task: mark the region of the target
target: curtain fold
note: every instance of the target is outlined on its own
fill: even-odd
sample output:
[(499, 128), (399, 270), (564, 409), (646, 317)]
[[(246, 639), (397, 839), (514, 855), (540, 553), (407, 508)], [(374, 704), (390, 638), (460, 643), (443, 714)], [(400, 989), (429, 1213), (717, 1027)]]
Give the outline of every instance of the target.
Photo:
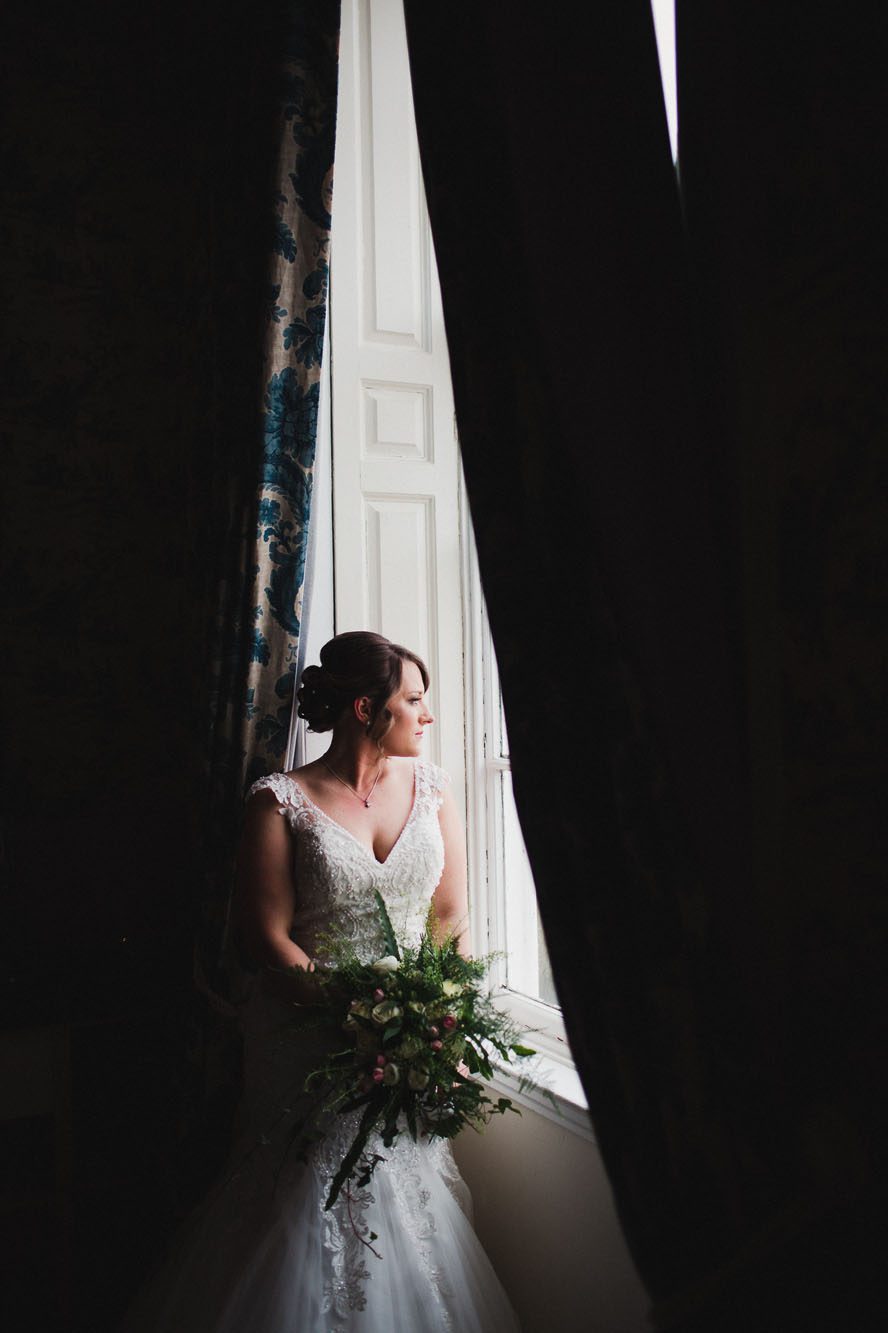
[[(762, 759), (761, 726), (790, 723), (778, 682), (761, 674), (764, 593), (750, 573), (750, 543), (760, 567), (777, 558), (775, 547), (756, 548), (758, 477), (743, 449), (767, 420), (768, 400), (724, 399), (720, 337), (735, 327), (748, 290), (736, 257), (755, 255), (756, 237), (734, 222), (727, 252), (711, 218), (746, 197), (738, 216), (754, 226), (764, 197), (780, 201), (779, 158), (766, 151), (766, 129), (805, 121), (778, 78), (793, 20), (784, 6), (781, 27), (723, 4), (712, 18), (691, 15), (692, 50), (679, 44), (679, 82), (701, 89), (696, 129), (708, 151), (681, 201), (671, 162), (650, 8), (644, 1), (586, 7), (582, 38), (565, 15), (519, 22), (508, 5), (489, 5), (467, 17), (449, 7), (406, 0), (407, 27), (420, 149), (440, 277), (464, 467), (510, 734), (515, 794), (566, 1024), (626, 1236), (664, 1329), (790, 1328), (793, 1301), (815, 1328), (828, 1309), (816, 1259), (806, 1262), (797, 1238), (807, 1236), (820, 1257), (829, 1229), (814, 1242), (844, 1157), (831, 1138), (847, 1136), (849, 1181), (861, 1138), (859, 1113), (828, 1098), (806, 1124), (785, 1114), (798, 1069), (783, 1062), (796, 1037), (774, 1008), (811, 969), (796, 967), (789, 940), (773, 938), (780, 904), (805, 896), (762, 839), (763, 810), (774, 827), (780, 821), (776, 751)], [(762, 69), (759, 139), (719, 141), (719, 114), (737, 113), (736, 87), (722, 87), (713, 123), (706, 93), (735, 59), (737, 72)], [(713, 327), (704, 260), (713, 256), (734, 281), (718, 294), (724, 323)], [(819, 253), (817, 232), (798, 199), (786, 245), (811, 223), (811, 256)], [(842, 896), (842, 877), (823, 885), (820, 907)], [(793, 1280), (780, 1289), (781, 1263), (795, 1244)], [(819, 908), (810, 903), (795, 921), (811, 927)], [(731, 42), (743, 24), (753, 38), (736, 51)], [(829, 327), (850, 328), (844, 307)], [(861, 1067), (873, 1076), (872, 1047)]]

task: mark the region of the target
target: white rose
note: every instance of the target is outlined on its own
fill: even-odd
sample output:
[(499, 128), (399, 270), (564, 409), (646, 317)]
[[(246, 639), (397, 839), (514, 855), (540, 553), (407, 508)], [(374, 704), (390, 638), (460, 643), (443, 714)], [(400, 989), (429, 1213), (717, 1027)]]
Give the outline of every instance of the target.
[(397, 1083), (399, 1079), (399, 1071), (397, 1066), (392, 1063), (387, 1063), (383, 1070), (383, 1077), (382, 1081), (384, 1085), (391, 1086)]
[(400, 961), (392, 955), (388, 955), (377, 960), (371, 964), (371, 969), (380, 974), (388, 974), (398, 970), (400, 966)]
[(426, 1071), (416, 1068), (412, 1068), (408, 1071), (407, 1082), (411, 1090), (416, 1091), (422, 1091), (428, 1086), (429, 1080), (429, 1075)]
[(379, 1003), (372, 1008), (371, 1017), (374, 1022), (380, 1025), (384, 1025), (401, 1016), (402, 1014), (402, 1009), (392, 1001), (388, 1000)]

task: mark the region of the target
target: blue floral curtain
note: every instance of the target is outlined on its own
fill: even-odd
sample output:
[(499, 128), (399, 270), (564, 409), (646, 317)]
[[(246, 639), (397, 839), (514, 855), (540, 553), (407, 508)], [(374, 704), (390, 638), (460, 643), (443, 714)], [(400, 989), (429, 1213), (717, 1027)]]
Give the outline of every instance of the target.
[[(254, 87), (240, 102), (251, 115), (253, 100), (261, 104), (253, 122), (235, 132), (255, 137), (257, 152), (267, 151), (267, 126), (273, 125), (278, 145), (271, 202), (265, 293), (256, 292), (255, 309), (264, 299), (258, 409), (246, 446), (239, 436), (244, 418), (229, 409), (237, 391), (229, 380), (250, 376), (253, 365), (219, 357), (217, 489), (229, 534), (217, 591), (208, 668), (209, 733), (206, 796), (202, 833), (205, 877), (199, 895), (194, 971), (197, 993), (189, 1039), (192, 1086), (186, 1091), (185, 1138), (199, 1126), (202, 1141), (210, 1104), (230, 1104), (240, 1068), (235, 1018), (246, 978), (228, 928), (235, 854), (245, 791), (256, 777), (284, 766), (300, 638), (327, 303), (338, 65), (339, 3), (283, 0), (256, 17)], [(257, 274), (259, 268), (235, 250), (217, 285), (232, 281), (244, 288), (244, 272)], [(224, 325), (228, 311), (223, 289), (216, 321)], [(274, 107), (267, 107), (268, 89), (273, 78)], [(226, 235), (238, 231), (226, 214)], [(231, 344), (244, 348), (240, 335)]]
[(220, 844), (227, 847), (236, 834), (239, 807), (245, 790), (255, 778), (281, 766), (287, 741), (300, 634), (329, 274), (329, 253), (338, 61), (339, 4), (292, 0), (280, 11), (281, 73), (277, 111), (279, 146), (274, 194), (264, 337), (260, 448), (256, 450), (255, 491), (243, 499), (243, 524), (234, 579), (225, 580), (220, 590), (211, 686), (210, 795)]
[[(240, 797), (248, 783), (281, 764), (286, 745), (300, 629), (329, 275), (328, 263), (334, 155), (339, 3), (313, 4), (302, 1), (288, 6), (279, 107), (280, 148), (275, 189), (264, 348), (265, 373), (262, 400), (262, 455), (257, 467), (256, 490), (241, 568), (246, 585), (233, 600), (224, 589), (213, 675), (213, 759), (222, 763), (218, 776)], [(236, 690), (231, 684), (240, 674), (242, 682)]]

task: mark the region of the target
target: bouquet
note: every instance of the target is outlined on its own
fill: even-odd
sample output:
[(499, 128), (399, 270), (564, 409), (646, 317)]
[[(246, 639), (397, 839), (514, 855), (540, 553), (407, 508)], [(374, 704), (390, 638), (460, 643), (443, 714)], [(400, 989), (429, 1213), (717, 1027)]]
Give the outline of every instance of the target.
[[(332, 964), (318, 973), (324, 1018), (348, 1036), (343, 1048), (332, 1052), (305, 1080), (305, 1090), (319, 1095), (294, 1126), (291, 1147), (303, 1159), (311, 1145), (324, 1138), (334, 1117), (362, 1109), (355, 1136), (334, 1175), (325, 1206), (331, 1209), (346, 1183), (356, 1176), (358, 1186), (365, 1186), (382, 1157), (366, 1150), (371, 1133), (377, 1132), (387, 1148), (401, 1135), (452, 1138), (468, 1125), (479, 1130), (494, 1115), (517, 1110), (508, 1097), (490, 1098), (479, 1077), (491, 1079), (493, 1055), (523, 1061), (536, 1052), (519, 1042), (519, 1028), (493, 1004), (482, 982), (490, 959), (467, 959), (459, 953), (455, 935), (437, 943), (432, 913), (417, 947), (399, 946), (381, 894), (375, 894), (386, 954), (371, 963), (360, 961), (350, 944), (333, 939), (327, 942)], [(520, 1087), (533, 1086), (531, 1078), (521, 1078)]]

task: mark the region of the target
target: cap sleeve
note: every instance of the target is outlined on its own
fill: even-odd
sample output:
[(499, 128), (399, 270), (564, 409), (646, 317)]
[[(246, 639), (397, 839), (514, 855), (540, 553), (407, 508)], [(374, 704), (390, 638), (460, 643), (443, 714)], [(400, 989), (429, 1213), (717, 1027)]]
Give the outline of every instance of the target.
[(445, 769), (428, 761), (418, 761), (417, 781), (419, 794), (435, 808), (440, 808), (443, 802), (444, 793), (451, 782), (451, 777)]
[(245, 801), (249, 800), (254, 794), (261, 790), (271, 790), (281, 807), (289, 807), (292, 803), (293, 783), (282, 773), (272, 773), (261, 778), (254, 782), (246, 794)]

